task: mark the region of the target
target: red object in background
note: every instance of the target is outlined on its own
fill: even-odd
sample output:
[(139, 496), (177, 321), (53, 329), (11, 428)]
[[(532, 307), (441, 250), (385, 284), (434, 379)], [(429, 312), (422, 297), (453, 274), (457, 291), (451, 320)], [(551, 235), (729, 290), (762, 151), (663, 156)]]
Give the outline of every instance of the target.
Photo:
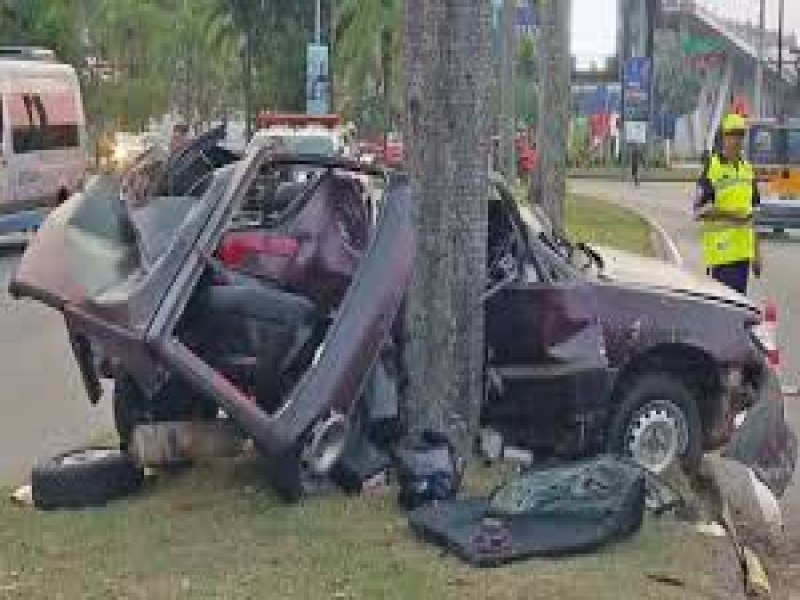
[(528, 175), (534, 171), (538, 162), (538, 154), (535, 148), (529, 142), (529, 138), (527, 133), (519, 133), (515, 139), (515, 149), (517, 154), (518, 164), (518, 173), (522, 176)]
[(402, 142), (398, 141), (389, 141), (387, 140), (384, 145), (383, 150), (383, 160), (385, 165), (389, 167), (396, 167), (401, 165), (404, 160), (404, 146)]
[(592, 139), (605, 139), (610, 135), (611, 129), (611, 115), (607, 112), (594, 113), (590, 118), (590, 130)]
[(751, 107), (749, 101), (745, 96), (737, 95), (734, 99), (732, 106), (733, 112), (745, 118), (749, 117), (752, 113)]

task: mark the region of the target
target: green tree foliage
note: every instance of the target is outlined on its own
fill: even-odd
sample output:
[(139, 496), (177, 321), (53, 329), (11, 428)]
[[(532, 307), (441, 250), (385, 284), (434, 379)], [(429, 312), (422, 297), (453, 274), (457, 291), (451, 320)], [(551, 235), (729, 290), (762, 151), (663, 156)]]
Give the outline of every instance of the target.
[(0, 45), (33, 45), (51, 48), (62, 58), (71, 62), (75, 61), (80, 57), (79, 0), (62, 0), (55, 2), (51, 0), (0, 0)]
[(668, 30), (660, 30), (655, 33), (654, 48), (655, 76), (655, 97), (658, 108), (665, 112), (677, 115), (683, 115), (692, 111), (696, 108), (701, 85), (700, 78), (696, 72), (687, 67), (681, 44), (680, 36), (677, 32)]
[(520, 39), (517, 56), (515, 84), (516, 91), (515, 104), (518, 119), (523, 121), (528, 125), (536, 122), (538, 111), (538, 62), (535, 39), (531, 36), (526, 36)]
[(338, 23), (334, 47), (336, 55), (336, 74), (340, 83), (339, 96), (345, 112), (354, 117), (369, 129), (387, 130), (397, 126), (395, 115), (399, 113), (402, 103), (401, 82), (403, 47), (403, 20), (404, 0), (342, 0), (337, 16)]

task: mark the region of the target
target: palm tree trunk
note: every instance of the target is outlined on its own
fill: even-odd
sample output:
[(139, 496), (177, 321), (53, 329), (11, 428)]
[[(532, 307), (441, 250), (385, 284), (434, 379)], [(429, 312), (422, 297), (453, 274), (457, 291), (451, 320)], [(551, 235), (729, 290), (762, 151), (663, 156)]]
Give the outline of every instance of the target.
[(414, 220), (417, 236), (416, 263), (407, 299), (405, 361), (408, 377), (406, 396), (409, 428), (414, 433), (430, 427), (447, 434), (466, 458), (470, 455), (477, 426), (483, 387), (484, 333), (483, 292), (485, 279), (488, 175), (488, 109), (491, 72), (488, 47), (489, 5), (485, 0), (466, 2), (430, 2), (426, 0), (407, 0), (407, 74), (406, 155), (415, 207)]
[(533, 197), (543, 208), (556, 228), (563, 231), (564, 221), (564, 202), (566, 191), (567, 143), (571, 102), (570, 81), (571, 77), (570, 34), (570, 0), (539, 0), (540, 31), (539, 72), (541, 77), (537, 148), (539, 159), (539, 171), (534, 179)]

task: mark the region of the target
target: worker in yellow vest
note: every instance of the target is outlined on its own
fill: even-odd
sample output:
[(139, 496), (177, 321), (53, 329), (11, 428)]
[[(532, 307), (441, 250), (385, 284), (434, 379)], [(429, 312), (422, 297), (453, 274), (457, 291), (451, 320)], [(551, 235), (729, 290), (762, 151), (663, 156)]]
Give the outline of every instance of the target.
[(698, 191), (695, 207), (696, 218), (702, 222), (702, 236), (704, 261), (712, 278), (743, 294), (747, 292), (749, 274), (751, 270), (756, 278), (760, 277), (762, 268), (756, 235), (753, 226), (753, 211), (760, 201), (758, 186), (753, 167), (743, 156), (743, 143), (747, 128), (746, 119), (736, 113), (725, 116), (722, 126), (722, 153), (712, 153), (698, 182)]

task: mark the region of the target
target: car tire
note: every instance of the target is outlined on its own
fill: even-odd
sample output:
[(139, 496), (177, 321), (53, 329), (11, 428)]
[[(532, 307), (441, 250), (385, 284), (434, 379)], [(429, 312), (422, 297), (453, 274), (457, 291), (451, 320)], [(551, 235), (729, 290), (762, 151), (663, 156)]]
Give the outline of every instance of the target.
[(42, 462), (33, 468), (31, 475), (31, 484), (34, 506), (42, 510), (73, 509), (102, 506), (113, 500), (132, 494), (141, 489), (144, 479), (144, 470), (125, 453), (117, 449), (95, 447), (68, 452)]
[(622, 394), (609, 429), (608, 445), (610, 451), (627, 456), (656, 473), (666, 471), (678, 457), (684, 468), (694, 472), (699, 466), (703, 452), (703, 434), (699, 409), (696, 399), (687, 386), (677, 376), (666, 373), (647, 373), (638, 377)]

